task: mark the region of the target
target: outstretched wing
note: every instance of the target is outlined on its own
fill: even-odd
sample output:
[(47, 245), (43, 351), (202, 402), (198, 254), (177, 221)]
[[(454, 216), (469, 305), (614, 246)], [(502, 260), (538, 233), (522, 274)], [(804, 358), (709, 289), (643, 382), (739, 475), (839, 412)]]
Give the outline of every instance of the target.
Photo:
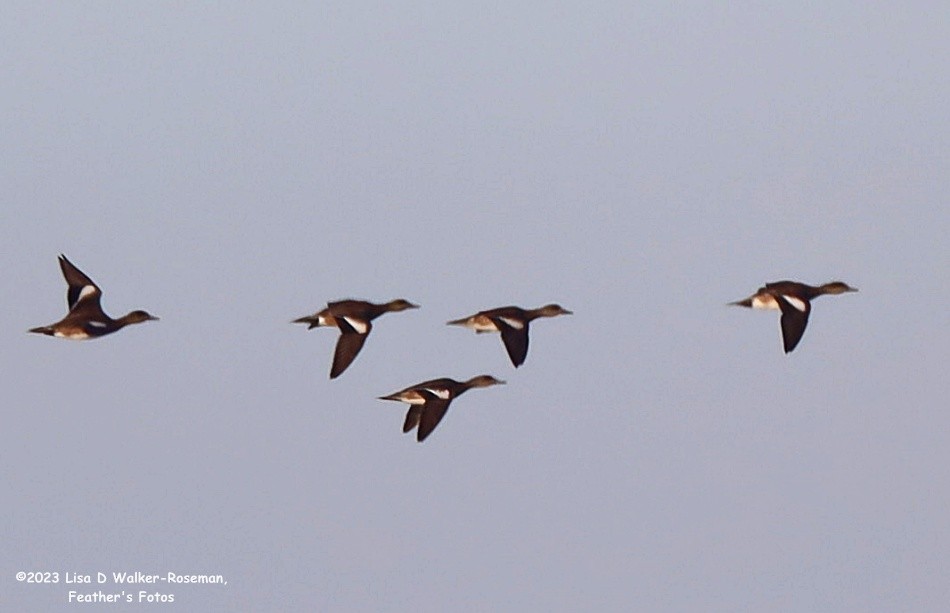
[(452, 400), (440, 398), (433, 395), (427, 395), (427, 401), (421, 408), (421, 413), (418, 426), (417, 437), (418, 442), (424, 441), (440, 422), (444, 416), (451, 401)]
[(516, 368), (523, 364), (526, 358), (529, 340), (528, 333), (528, 324), (524, 323), (521, 327), (515, 327), (507, 320), (500, 317), (492, 318), (492, 320), (499, 330), (504, 344), (508, 354), (513, 364)]
[(361, 350), (372, 327), (369, 322), (365, 322), (364, 332), (357, 331), (346, 318), (338, 317), (336, 320), (341, 333), (335, 348), (333, 363), (331, 367), (330, 379), (335, 378), (344, 372)]
[(420, 405), (411, 405), (407, 412), (403, 427), (403, 433), (407, 433), (419, 425), (423, 407)]
[(71, 263), (64, 255), (60, 254), (59, 261), (63, 275), (68, 285), (67, 294), (67, 302), (68, 308), (71, 312), (81, 301), (85, 305), (94, 305), (93, 309), (100, 310), (100, 302), (101, 290), (91, 279)]
[(780, 322), (782, 331), (784, 348), (786, 354), (794, 350), (801, 339), (806, 328), (810, 311), (810, 302), (794, 297), (778, 294), (774, 294), (782, 313)]

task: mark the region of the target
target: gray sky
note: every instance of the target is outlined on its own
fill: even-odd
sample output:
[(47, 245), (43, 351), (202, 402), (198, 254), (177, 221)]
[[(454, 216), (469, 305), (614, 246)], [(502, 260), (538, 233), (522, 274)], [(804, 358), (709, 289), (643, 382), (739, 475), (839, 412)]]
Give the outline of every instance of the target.
[[(65, 608), (69, 586), (17, 583), (16, 571), (223, 573), (228, 586), (159, 586), (181, 611), (298, 610), (937, 611), (950, 600), (950, 482), (948, 211), (948, 8), (937, 3), (836, 2), (826, 6), (686, 3), (416, 3), (297, 6), (29, 2), (8, 4), (0, 21), (2, 109), (0, 244), (8, 294), (0, 316), (4, 512), (0, 596), (5, 611)], [(65, 288), (55, 258), (61, 251), (104, 288), (103, 306), (113, 317), (141, 307), (163, 318), (92, 343), (67, 342), (24, 333), (65, 314)], [(287, 323), (342, 297), (418, 302), (422, 309), (381, 318), (358, 360), (336, 381), (327, 379), (336, 333)], [(400, 432), (404, 410), (375, 398), (426, 378), (485, 373), (508, 380), (508, 385), (465, 394), (423, 446)], [(817, 299), (808, 330), (794, 354), (783, 355), (777, 315), (723, 306), (784, 277), (817, 284), (841, 278), (861, 293)], [(443, 325), (445, 321), (505, 303), (534, 307), (556, 300), (576, 315), (534, 323), (527, 363), (515, 372), (498, 338)], [(87, 610), (139, 610), (143, 605), (86, 605)]]

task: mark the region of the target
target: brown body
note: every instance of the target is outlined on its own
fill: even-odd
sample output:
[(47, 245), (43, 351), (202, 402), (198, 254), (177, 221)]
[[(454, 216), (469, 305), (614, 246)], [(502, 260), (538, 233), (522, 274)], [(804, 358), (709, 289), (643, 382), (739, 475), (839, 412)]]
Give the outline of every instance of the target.
[(780, 310), (782, 314), (780, 323), (782, 332), (784, 350), (786, 354), (794, 350), (801, 339), (807, 325), (811, 309), (811, 300), (822, 295), (832, 295), (859, 291), (838, 280), (818, 286), (814, 286), (792, 281), (784, 280), (767, 284), (757, 290), (755, 294), (745, 299), (730, 303), (732, 305), (758, 309)]
[(83, 340), (100, 337), (114, 332), (128, 325), (159, 319), (142, 310), (133, 311), (117, 319), (113, 319), (104, 313), (101, 307), (100, 300), (102, 293), (100, 289), (93, 281), (70, 262), (62, 253), (59, 257), (60, 268), (68, 285), (67, 296), (67, 304), (69, 311), (63, 319), (53, 324), (30, 329), (29, 332), (76, 340)]
[(442, 378), (426, 381), (382, 397), (379, 399), (398, 401), (411, 405), (406, 415), (402, 432), (408, 432), (417, 427), (417, 441), (422, 442), (434, 430), (444, 416), (452, 400), (472, 388), (493, 386), (506, 383), (488, 375), (480, 375), (463, 382), (448, 378)]
[(338, 377), (353, 361), (361, 349), (372, 328), (372, 321), (385, 313), (401, 311), (419, 307), (401, 298), (386, 303), (378, 304), (357, 300), (343, 300), (329, 303), (326, 308), (314, 314), (296, 319), (293, 323), (308, 323), (308, 330), (317, 327), (337, 327), (341, 333), (336, 346), (330, 374), (331, 379)]
[(552, 317), (573, 313), (557, 304), (550, 304), (536, 309), (524, 309), (514, 306), (508, 306), (482, 311), (468, 317), (447, 322), (448, 325), (459, 325), (473, 330), (477, 333), (494, 332), (500, 332), (507, 352), (513, 364), (516, 368), (525, 362), (528, 349), (529, 337), (529, 325), (531, 321), (543, 317)]

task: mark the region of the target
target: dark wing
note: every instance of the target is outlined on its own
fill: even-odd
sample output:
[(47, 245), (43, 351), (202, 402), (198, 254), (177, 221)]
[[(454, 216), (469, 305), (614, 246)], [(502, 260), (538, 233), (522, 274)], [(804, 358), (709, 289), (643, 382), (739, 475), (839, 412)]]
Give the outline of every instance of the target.
[[(810, 303), (806, 300), (796, 299), (796, 305), (780, 294), (774, 294), (782, 313), (780, 322), (783, 336), (784, 350), (786, 354), (794, 350), (801, 339), (806, 328), (810, 311)], [(797, 308), (797, 304), (801, 304), (803, 309)]]
[(366, 332), (362, 334), (357, 332), (343, 317), (336, 318), (338, 326), (341, 332), (340, 336), (336, 345), (333, 362), (331, 368), (330, 379), (335, 378), (344, 372), (354, 360), (362, 348), (368, 335), (372, 328), (371, 324), (367, 323)]
[(417, 434), (418, 443), (424, 441), (440, 422), (444, 416), (452, 399), (445, 399), (439, 398), (434, 395), (427, 395), (427, 401), (421, 408), (421, 414)]
[(515, 328), (499, 317), (493, 317), (492, 320), (498, 328), (510, 359), (516, 368), (524, 363), (528, 350), (528, 345), (529, 341), (528, 332), (529, 327), (527, 321), (522, 328)]
[(59, 257), (59, 261), (63, 275), (68, 285), (67, 296), (67, 304), (70, 311), (75, 308), (81, 298), (84, 303), (90, 301), (94, 303), (97, 311), (100, 309), (99, 302), (101, 291), (97, 285), (86, 275), (71, 263), (62, 253)]
[(423, 407), (420, 405), (411, 405), (406, 415), (403, 427), (403, 433), (407, 433), (419, 425)]

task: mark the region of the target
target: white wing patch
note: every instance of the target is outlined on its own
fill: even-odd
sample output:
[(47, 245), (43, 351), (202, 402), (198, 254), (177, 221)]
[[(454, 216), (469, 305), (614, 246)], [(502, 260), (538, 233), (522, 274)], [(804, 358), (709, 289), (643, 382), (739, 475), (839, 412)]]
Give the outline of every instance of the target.
[(77, 301), (77, 302), (91, 295), (95, 294), (97, 290), (95, 286), (91, 285), (86, 285), (81, 288)]
[(782, 295), (782, 298), (791, 305), (797, 310), (801, 312), (805, 312), (807, 310), (807, 306), (805, 302), (797, 297), (786, 295)]
[(103, 322), (97, 321), (89, 321), (88, 324), (89, 325), (93, 327), (103, 329), (107, 327), (107, 324)]
[(350, 317), (342, 317), (357, 333), (362, 334), (367, 334), (368, 330), (368, 325), (365, 321), (358, 319)]
[(448, 399), (450, 395), (448, 390), (444, 388), (424, 388), (429, 392), (441, 399)]
[(515, 329), (519, 329), (519, 330), (524, 328), (524, 324), (521, 320), (505, 317), (498, 318), (509, 326)]

